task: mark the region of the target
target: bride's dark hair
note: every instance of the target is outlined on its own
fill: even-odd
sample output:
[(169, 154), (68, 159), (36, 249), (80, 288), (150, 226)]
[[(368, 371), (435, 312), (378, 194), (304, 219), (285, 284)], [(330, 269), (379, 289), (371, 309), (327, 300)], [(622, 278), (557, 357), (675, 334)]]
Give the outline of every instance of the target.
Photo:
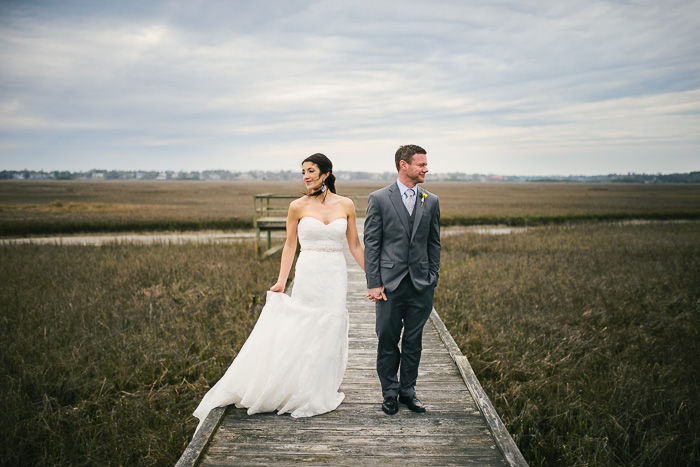
[[(335, 182), (336, 178), (332, 171), (332, 163), (328, 157), (320, 153), (316, 153), (306, 158), (302, 163), (309, 162), (316, 164), (319, 169), (321, 175), (328, 174), (327, 178), (325, 180), (325, 185), (332, 193), (336, 193)], [(309, 196), (317, 196), (323, 194), (323, 190), (319, 190), (313, 193), (309, 194)]]

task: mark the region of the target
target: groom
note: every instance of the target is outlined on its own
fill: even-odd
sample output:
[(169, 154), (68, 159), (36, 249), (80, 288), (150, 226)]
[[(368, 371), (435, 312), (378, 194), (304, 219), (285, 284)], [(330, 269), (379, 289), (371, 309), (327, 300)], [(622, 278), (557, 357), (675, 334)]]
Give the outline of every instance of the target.
[(399, 401), (415, 412), (425, 412), (425, 405), (416, 397), (415, 388), (422, 347), (422, 330), (432, 310), (434, 289), (437, 283), (440, 261), (439, 197), (418, 187), (423, 182), (428, 171), (426, 151), (417, 145), (404, 145), (397, 150), (395, 160), (398, 176), (397, 182), (370, 194), (364, 227), (365, 264), (368, 292), (367, 297), (376, 303), (376, 331), (378, 338), (377, 371), (382, 387), (384, 412), (391, 415), (397, 413)]

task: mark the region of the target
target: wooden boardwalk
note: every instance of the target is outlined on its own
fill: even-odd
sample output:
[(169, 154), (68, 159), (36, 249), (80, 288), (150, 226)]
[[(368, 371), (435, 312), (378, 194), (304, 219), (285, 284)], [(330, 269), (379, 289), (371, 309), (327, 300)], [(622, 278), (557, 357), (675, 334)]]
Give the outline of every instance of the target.
[(375, 371), (376, 339), (374, 327), (374, 304), (365, 299), (366, 284), (363, 272), (345, 249), (348, 268), (348, 306), (350, 321), (349, 360), (341, 390), (346, 396), (340, 407), (331, 413), (304, 419), (292, 419), (289, 415), (259, 414), (248, 416), (245, 410), (232, 407), (215, 409), (209, 416), (178, 462), (177, 466), (274, 465), (302, 464), (313, 465), (434, 465), (523, 466), (527, 464), (482, 390), (476, 378), (434, 310), (425, 328), (422, 358), (416, 391), (428, 410), (423, 414), (413, 413), (402, 404), (397, 415), (387, 416), (381, 409), (381, 388)]

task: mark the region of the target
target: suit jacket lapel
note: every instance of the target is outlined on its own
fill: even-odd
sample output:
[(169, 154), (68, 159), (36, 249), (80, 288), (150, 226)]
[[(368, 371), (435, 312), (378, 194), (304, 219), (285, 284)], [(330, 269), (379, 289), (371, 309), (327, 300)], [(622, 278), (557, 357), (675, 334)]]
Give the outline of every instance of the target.
[(422, 197), (424, 191), (420, 188), (417, 189), (417, 194), (415, 210), (415, 215), (413, 229), (412, 233), (410, 238), (413, 239), (417, 231), (424, 209), (424, 200)]
[(390, 198), (393, 205), (407, 233), (410, 234), (409, 229), (409, 224), (408, 213), (406, 208), (401, 198), (401, 194), (398, 187), (395, 182), (390, 189)]

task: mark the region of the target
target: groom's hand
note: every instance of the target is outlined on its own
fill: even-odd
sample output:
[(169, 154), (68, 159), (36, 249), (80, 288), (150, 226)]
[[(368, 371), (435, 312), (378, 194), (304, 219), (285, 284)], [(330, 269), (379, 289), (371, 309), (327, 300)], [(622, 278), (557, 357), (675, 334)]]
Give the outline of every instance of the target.
[(369, 298), (371, 301), (375, 301), (375, 302), (381, 299), (385, 300), (386, 302), (387, 298), (384, 291), (384, 286), (373, 288), (368, 289), (368, 292), (365, 298)]

